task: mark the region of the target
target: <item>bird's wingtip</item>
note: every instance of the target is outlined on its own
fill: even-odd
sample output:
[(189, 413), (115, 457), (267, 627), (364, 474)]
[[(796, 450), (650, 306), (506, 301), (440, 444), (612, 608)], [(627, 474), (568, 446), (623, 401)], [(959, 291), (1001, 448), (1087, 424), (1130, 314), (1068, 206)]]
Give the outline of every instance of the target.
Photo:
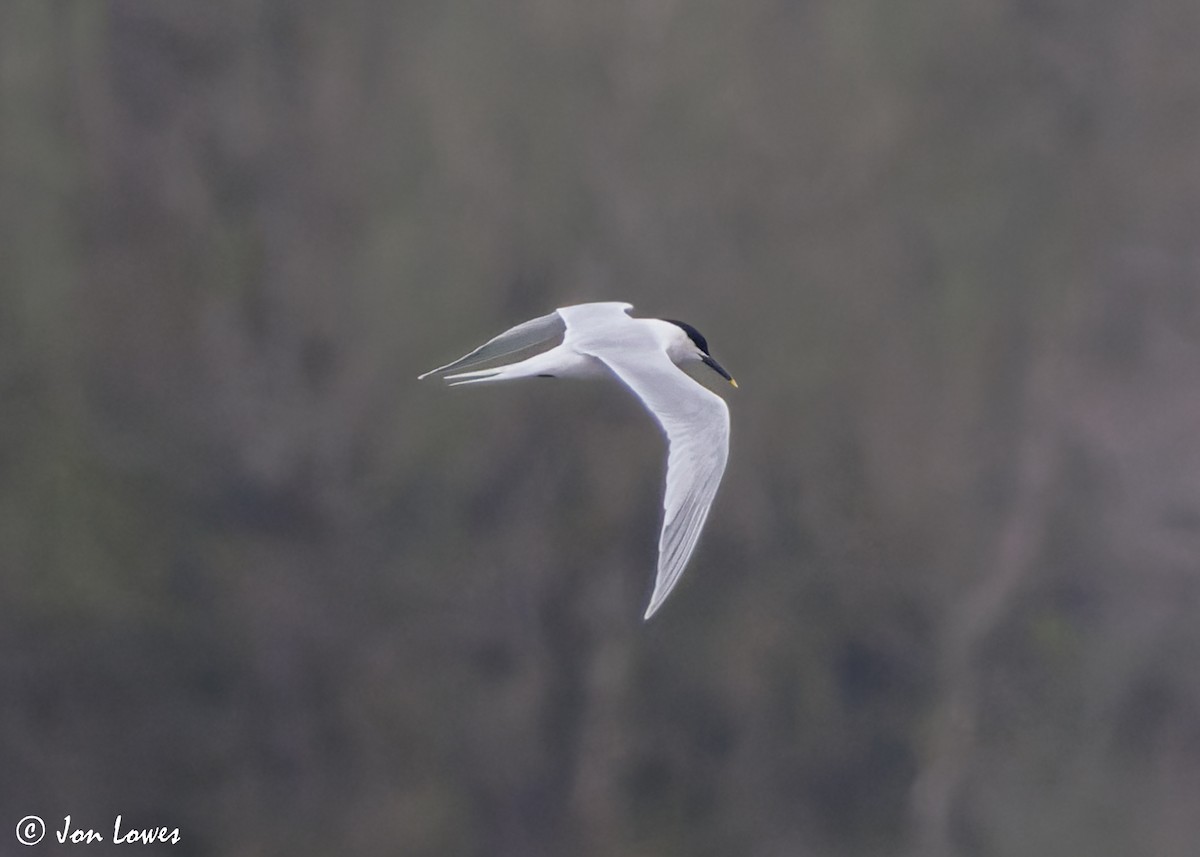
[(665, 599), (660, 596), (655, 592), (643, 616), (643, 621), (647, 621), (651, 619), (660, 608)]

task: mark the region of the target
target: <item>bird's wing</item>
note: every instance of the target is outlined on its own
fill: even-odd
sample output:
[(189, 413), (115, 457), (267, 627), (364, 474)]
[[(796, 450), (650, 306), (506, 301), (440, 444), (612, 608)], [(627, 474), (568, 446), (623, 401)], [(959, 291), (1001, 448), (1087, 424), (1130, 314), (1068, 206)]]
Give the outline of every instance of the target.
[(445, 372), (479, 363), (504, 356), (563, 335), (566, 328), (564, 318), (557, 311), (547, 315), (524, 322), (497, 336), (459, 359), (418, 376), (418, 381), (434, 374)]
[(645, 615), (647, 619), (655, 613), (677, 583), (694, 548), (707, 517), (726, 465), (729, 442), (729, 412), (725, 401), (677, 368), (662, 350), (648, 347), (618, 352), (598, 348), (591, 354), (606, 364), (642, 401), (667, 434), (669, 447), (664, 501), (664, 521), (660, 537), (658, 566), (654, 590)]
[(568, 328), (574, 327), (587, 327), (614, 321), (624, 323), (630, 320), (628, 314), (629, 310), (633, 309), (633, 305), (625, 302), (594, 302), (558, 308), (557, 312), (565, 321)]

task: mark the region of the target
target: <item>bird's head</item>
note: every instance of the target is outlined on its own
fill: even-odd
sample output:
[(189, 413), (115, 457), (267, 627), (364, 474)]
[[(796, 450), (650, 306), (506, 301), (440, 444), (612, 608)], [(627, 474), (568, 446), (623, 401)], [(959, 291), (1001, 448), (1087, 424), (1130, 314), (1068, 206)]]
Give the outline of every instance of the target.
[(702, 362), (729, 382), (734, 388), (738, 387), (737, 383), (727, 371), (713, 358), (709, 352), (707, 340), (697, 329), (688, 323), (672, 319), (662, 319), (682, 330), (682, 334), (669, 350), (669, 354), (677, 364), (690, 360), (696, 360)]

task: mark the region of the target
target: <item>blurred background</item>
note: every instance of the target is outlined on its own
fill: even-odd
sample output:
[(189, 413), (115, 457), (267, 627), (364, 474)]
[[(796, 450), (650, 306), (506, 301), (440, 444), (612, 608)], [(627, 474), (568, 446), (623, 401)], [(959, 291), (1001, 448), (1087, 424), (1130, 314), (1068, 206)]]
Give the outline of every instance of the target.
[[(318, 1), (13, 0), (0, 6), (0, 837), (27, 813), (106, 831), (117, 812), (133, 824), (180, 826), (179, 855), (845, 856), (1193, 855), (1200, 835), (1200, 7), (1194, 1), (968, 0), (712, 0)], [(742, 388), (719, 386), (733, 413), (731, 461), (708, 528), (679, 588), (651, 623), (640, 621), (653, 582), (664, 446), (653, 421), (616, 385), (540, 384), (449, 391), (414, 378), (518, 322), (570, 303), (629, 300), (639, 315), (683, 318), (701, 329)]]

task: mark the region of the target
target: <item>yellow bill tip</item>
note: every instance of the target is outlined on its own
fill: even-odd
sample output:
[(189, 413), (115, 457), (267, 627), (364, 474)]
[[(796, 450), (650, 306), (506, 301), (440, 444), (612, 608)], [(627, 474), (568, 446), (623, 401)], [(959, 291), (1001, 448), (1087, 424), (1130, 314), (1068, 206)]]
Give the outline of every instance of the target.
[(730, 381), (731, 385), (735, 388), (738, 388), (738, 384), (735, 380), (731, 378)]

